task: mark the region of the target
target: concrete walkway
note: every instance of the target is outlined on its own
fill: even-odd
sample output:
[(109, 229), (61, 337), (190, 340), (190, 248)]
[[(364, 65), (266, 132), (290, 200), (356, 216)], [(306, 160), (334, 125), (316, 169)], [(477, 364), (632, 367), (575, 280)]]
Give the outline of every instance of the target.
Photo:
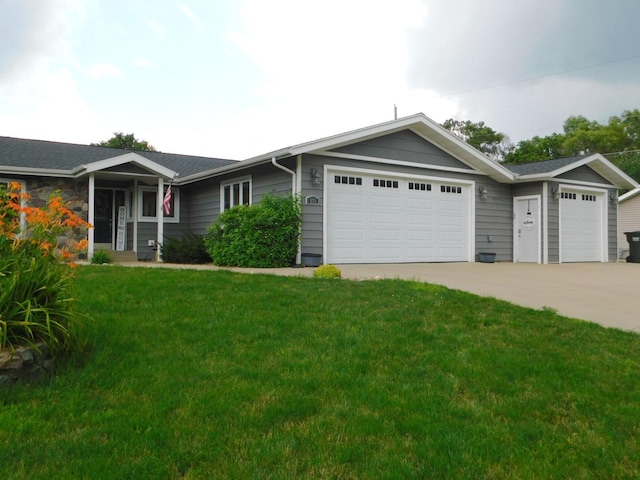
[[(595, 322), (604, 326), (640, 332), (640, 264), (618, 263), (590, 263), (545, 265), (504, 263), (436, 263), (432, 264), (409, 264), (339, 265), (344, 278), (361, 280), (395, 278), (439, 284), (451, 288), (506, 300), (513, 303), (538, 309), (549, 307), (566, 316)], [(264, 273), (295, 276), (311, 276), (314, 268), (243, 269), (196, 265), (192, 266), (148, 263), (136, 263), (129, 266), (206, 269), (222, 269), (245, 273)]]

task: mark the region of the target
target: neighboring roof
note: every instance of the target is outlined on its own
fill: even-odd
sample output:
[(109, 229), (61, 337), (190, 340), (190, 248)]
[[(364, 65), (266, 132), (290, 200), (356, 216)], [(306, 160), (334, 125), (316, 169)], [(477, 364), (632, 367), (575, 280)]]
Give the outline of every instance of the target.
[(567, 172), (586, 165), (602, 177), (610, 182), (618, 188), (631, 189), (638, 187), (638, 183), (600, 154), (590, 154), (516, 165), (504, 165), (516, 175), (517, 181), (551, 180)]
[(143, 164), (152, 168), (153, 163), (163, 168), (153, 169), (164, 172), (171, 171), (177, 173), (182, 177), (192, 175), (238, 162), (232, 160), (156, 152), (134, 151), (112, 148), (47, 141), (0, 137), (0, 172), (9, 172), (21, 171), (30, 172), (41, 171), (49, 174), (74, 175), (82, 174), (89, 165), (108, 160), (124, 157), (129, 161), (136, 158)]
[(636, 188), (627, 192), (619, 197), (618, 202), (618, 203), (622, 203), (633, 198), (639, 194), (640, 194), (640, 187), (636, 187)]

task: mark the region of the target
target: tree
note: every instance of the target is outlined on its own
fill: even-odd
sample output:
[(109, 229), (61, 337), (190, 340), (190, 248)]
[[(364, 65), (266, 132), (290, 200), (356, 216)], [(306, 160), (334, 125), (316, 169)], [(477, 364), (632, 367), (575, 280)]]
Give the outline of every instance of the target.
[(138, 151), (149, 151), (156, 152), (157, 150), (145, 140), (140, 140), (136, 139), (133, 133), (129, 134), (125, 134), (121, 132), (114, 132), (114, 136), (108, 140), (97, 143), (92, 143), (91, 146), (96, 146)]
[(534, 136), (531, 140), (523, 140), (518, 143), (513, 150), (505, 156), (505, 163), (512, 164), (518, 164), (551, 159), (562, 157), (562, 146), (565, 139), (564, 135), (554, 133), (545, 137)]
[(443, 127), (449, 130), (456, 136), (483, 153), (495, 161), (502, 161), (509, 152), (513, 149), (513, 145), (503, 133), (497, 132), (483, 122), (477, 122), (448, 119), (443, 123)]

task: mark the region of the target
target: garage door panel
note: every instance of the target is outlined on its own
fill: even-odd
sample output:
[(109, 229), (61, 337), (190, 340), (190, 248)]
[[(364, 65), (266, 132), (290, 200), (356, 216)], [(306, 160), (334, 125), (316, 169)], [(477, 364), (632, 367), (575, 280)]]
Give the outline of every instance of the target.
[(400, 241), (400, 231), (397, 229), (371, 229), (371, 241), (388, 241), (392, 240), (396, 241)]
[(560, 228), (561, 262), (570, 262), (603, 261), (603, 250), (602, 246), (604, 222), (603, 215), (603, 195), (599, 193), (586, 193), (578, 190), (564, 189), (560, 201)]
[(364, 241), (365, 237), (365, 232), (363, 229), (345, 228), (334, 228), (334, 234), (335, 238), (339, 240)]
[[(361, 185), (329, 184), (327, 202), (327, 260), (336, 263), (386, 263), (452, 261), (469, 261), (470, 201), (470, 186), (453, 186), (455, 182), (447, 183), (444, 192), (438, 182), (428, 182), (405, 178), (384, 179), (382, 175), (368, 175), (358, 174), (362, 179)], [(350, 195), (345, 195), (344, 189), (351, 189)], [(346, 200), (349, 204), (340, 204), (340, 200)], [(359, 200), (352, 198), (358, 196)]]

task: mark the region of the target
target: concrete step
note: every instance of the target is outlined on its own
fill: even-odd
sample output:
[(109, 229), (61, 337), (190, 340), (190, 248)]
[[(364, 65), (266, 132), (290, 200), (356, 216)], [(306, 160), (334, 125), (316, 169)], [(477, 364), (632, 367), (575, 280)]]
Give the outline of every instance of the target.
[(138, 260), (137, 253), (133, 251), (112, 251), (107, 252), (114, 263), (137, 262)]

